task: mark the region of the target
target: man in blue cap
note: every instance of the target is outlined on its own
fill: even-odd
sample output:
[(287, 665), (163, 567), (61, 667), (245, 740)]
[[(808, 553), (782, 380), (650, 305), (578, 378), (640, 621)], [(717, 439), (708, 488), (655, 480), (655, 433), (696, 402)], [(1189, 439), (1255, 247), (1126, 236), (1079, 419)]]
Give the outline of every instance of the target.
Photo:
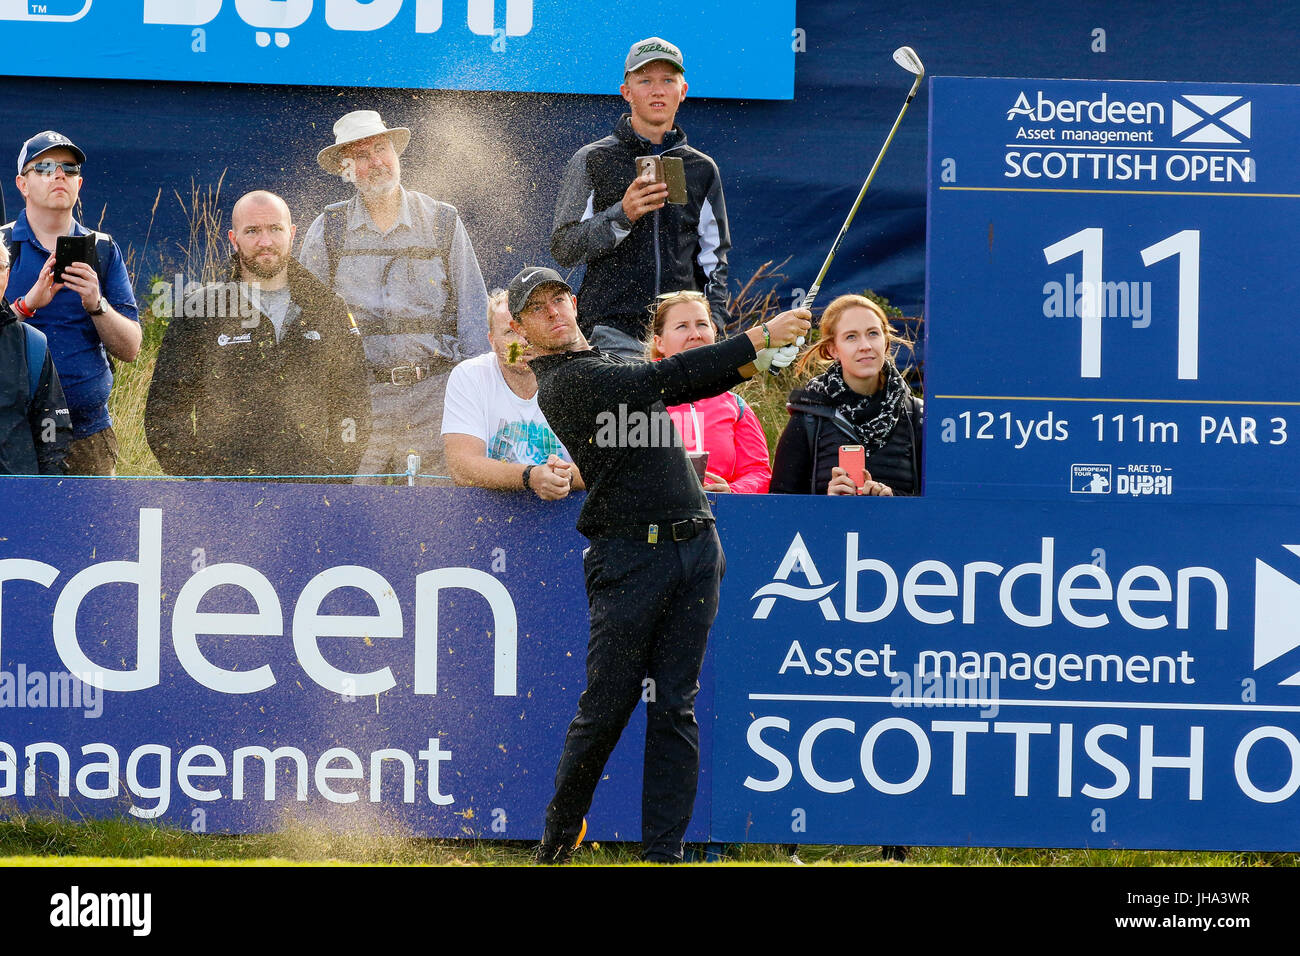
[[(26, 203), (16, 220), (0, 228), (0, 239), (10, 252), (11, 266), (6, 293), (17, 316), (45, 334), (68, 402), (74, 435), (64, 464), (69, 474), (109, 476), (116, 474), (117, 444), (107, 406), (113, 378), (107, 355), (128, 363), (136, 359), (142, 340), (136, 301), (120, 250), (109, 234), (89, 230), (73, 217), (83, 182), (84, 152), (65, 136), (55, 131), (42, 131), (25, 142), (18, 156), (16, 184)], [(55, 281), (55, 252), (58, 237), (93, 235), (96, 263), (72, 262)]]

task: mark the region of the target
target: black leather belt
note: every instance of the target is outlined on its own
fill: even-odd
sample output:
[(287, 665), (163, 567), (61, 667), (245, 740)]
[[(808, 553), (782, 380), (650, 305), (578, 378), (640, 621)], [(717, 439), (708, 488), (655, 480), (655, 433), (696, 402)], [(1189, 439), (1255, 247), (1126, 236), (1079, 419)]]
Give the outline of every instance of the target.
[(678, 542), (689, 540), (709, 530), (714, 524), (714, 519), (689, 518), (673, 522), (618, 526), (602, 529), (596, 536), (635, 540), (653, 544), (657, 543), (661, 540)]

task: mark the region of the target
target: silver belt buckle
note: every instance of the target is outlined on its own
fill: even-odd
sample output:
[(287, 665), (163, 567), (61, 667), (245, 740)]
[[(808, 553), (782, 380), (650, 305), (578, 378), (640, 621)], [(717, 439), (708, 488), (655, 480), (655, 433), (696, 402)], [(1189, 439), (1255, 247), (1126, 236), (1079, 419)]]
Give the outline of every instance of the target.
[[(399, 386), (407, 386), (412, 385), (419, 381), (423, 378), (421, 367), (410, 365), (397, 366), (390, 370), (390, 380), (392, 385)], [(399, 375), (403, 372), (410, 372), (409, 381), (407, 376)]]

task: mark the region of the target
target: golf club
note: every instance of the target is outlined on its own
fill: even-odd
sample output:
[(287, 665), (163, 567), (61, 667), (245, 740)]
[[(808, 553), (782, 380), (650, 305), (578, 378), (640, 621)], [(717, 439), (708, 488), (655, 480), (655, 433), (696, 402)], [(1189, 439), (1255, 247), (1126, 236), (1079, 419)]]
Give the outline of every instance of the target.
[[(849, 213), (842, 226), (814, 282), (803, 301), (802, 307), (811, 310), (827, 272), (841, 244), (894, 136), (924, 77), (924, 66), (915, 51), (909, 46), (901, 46), (891, 56), (897, 64), (916, 77), (907, 97), (884, 142)], [(795, 344), (802, 346), (804, 342), (802, 336)]]

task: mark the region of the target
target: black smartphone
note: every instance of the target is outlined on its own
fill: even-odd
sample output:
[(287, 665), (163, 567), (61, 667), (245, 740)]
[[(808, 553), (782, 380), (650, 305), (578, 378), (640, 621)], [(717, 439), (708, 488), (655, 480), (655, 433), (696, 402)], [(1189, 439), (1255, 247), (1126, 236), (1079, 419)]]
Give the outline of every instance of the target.
[(56, 241), (55, 264), (53, 276), (54, 282), (59, 283), (63, 282), (63, 273), (66, 267), (75, 262), (84, 262), (97, 269), (97, 257), (94, 233), (81, 236), (59, 236)]

